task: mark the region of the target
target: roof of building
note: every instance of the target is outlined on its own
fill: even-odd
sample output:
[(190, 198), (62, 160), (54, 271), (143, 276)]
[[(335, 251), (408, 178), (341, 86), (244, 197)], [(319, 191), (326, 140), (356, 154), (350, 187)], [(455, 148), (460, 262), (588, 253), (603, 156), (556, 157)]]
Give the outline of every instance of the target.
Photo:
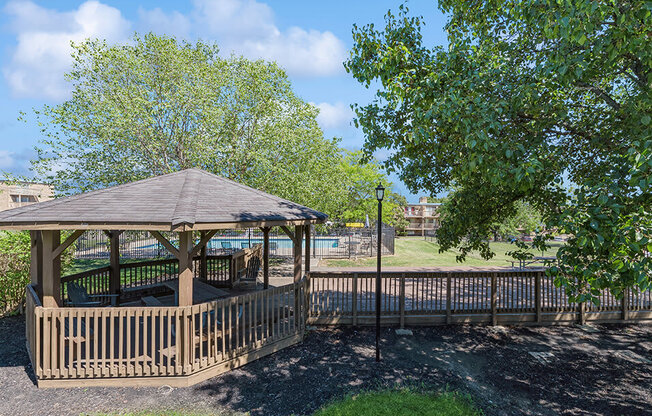
[(440, 206), (443, 204), (441, 203), (408, 203), (407, 205), (408, 207), (415, 206), (415, 207), (422, 206)]
[(198, 169), (189, 169), (129, 183), (0, 212), (0, 229), (106, 229), (171, 230), (181, 231), (315, 223), (322, 223), (328, 218), (326, 214)]

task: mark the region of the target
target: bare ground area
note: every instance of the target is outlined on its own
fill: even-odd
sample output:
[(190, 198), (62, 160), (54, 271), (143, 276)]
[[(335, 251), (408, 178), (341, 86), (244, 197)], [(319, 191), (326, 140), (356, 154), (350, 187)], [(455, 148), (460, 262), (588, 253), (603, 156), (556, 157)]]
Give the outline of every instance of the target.
[[(304, 342), (225, 374), (189, 388), (108, 388), (36, 389), (25, 346), (23, 317), (0, 318), (0, 415), (58, 415), (149, 410), (197, 410), (223, 415), (238, 414), (248, 412), (252, 415), (304, 415), (335, 399), (361, 390), (406, 385), (431, 390), (453, 389), (470, 395), (476, 405), (488, 415), (643, 415), (652, 413), (652, 325), (603, 325), (593, 328), (567, 327), (511, 327), (459, 326), (424, 328), (412, 328), (414, 335), (400, 336), (390, 327), (383, 330), (381, 363), (374, 362), (374, 329), (324, 328), (310, 330)], [(533, 357), (530, 352), (552, 353)]]

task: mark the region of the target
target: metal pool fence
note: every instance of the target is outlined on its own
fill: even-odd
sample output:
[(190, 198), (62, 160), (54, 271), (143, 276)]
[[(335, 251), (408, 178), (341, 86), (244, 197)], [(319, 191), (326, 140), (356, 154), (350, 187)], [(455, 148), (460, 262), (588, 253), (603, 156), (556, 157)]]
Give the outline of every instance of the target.
[[(375, 255), (377, 244), (377, 231), (372, 228), (336, 228), (325, 231), (312, 229), (310, 249), (313, 257), (318, 258), (342, 258), (371, 257)], [(120, 246), (120, 257), (134, 259), (165, 258), (171, 257), (169, 251), (147, 232), (135, 231), (125, 231), (119, 236)], [(226, 230), (215, 235), (208, 243), (208, 254), (213, 255), (226, 254), (262, 243), (263, 239), (262, 230), (255, 228), (239, 230)], [(109, 257), (109, 240), (106, 234), (101, 231), (89, 230), (84, 233), (75, 244), (75, 257), (79, 259), (103, 259)], [(278, 257), (292, 257), (292, 241), (278, 228), (274, 227), (270, 232), (270, 255)], [(381, 242), (383, 255), (394, 254), (395, 229), (384, 224)], [(171, 242), (176, 243), (175, 233), (163, 233)]]

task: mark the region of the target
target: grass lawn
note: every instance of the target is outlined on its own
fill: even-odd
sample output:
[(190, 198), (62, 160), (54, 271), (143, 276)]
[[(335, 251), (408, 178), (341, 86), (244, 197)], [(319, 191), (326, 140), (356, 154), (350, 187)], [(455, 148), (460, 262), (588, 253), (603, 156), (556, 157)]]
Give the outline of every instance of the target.
[[(70, 275), (83, 272), (89, 270), (96, 269), (110, 265), (108, 257), (107, 259), (75, 259), (71, 265), (68, 269), (62, 271), (62, 276)], [(124, 264), (153, 260), (155, 259), (121, 259), (119, 263)]]
[[(492, 242), (491, 247), (496, 254), (491, 260), (485, 260), (476, 252), (468, 254), (465, 263), (456, 262), (456, 251), (448, 251), (444, 253), (439, 253), (439, 245), (425, 240), (421, 237), (398, 237), (395, 242), (395, 255), (382, 257), (382, 266), (414, 267), (478, 266), (511, 266), (511, 257), (505, 253), (516, 250), (516, 245), (504, 242)], [(328, 259), (320, 261), (320, 266), (337, 267), (362, 266), (376, 266), (376, 257), (370, 258), (348, 259)], [(554, 256), (562, 243), (552, 243), (551, 249), (542, 254), (545, 256)], [(541, 256), (542, 252), (532, 252), (536, 256)]]
[[(429, 393), (422, 393), (408, 389), (401, 389), (357, 394), (340, 401), (331, 404), (315, 412), (312, 416), (478, 416), (482, 414), (468, 400), (456, 393), (445, 393), (441, 394)], [(217, 416), (223, 413), (214, 413), (174, 411), (169, 410), (151, 412), (147, 411), (112, 414), (95, 414), (97, 416)]]
[(353, 396), (339, 402), (334, 403), (316, 412), (313, 416), (468, 416), (481, 414), (469, 402), (455, 393), (433, 394), (427, 394), (406, 390), (391, 391), (371, 392)]

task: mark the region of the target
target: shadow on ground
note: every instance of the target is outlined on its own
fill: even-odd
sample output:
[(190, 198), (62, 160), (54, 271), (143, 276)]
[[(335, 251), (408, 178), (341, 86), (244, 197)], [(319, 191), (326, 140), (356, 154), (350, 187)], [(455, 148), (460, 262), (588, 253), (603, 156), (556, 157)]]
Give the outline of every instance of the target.
[[(226, 415), (248, 412), (252, 415), (304, 415), (337, 398), (363, 390), (404, 385), (433, 390), (452, 389), (470, 395), (477, 406), (489, 415), (623, 414), (632, 415), (652, 414), (652, 364), (644, 360), (652, 360), (652, 326), (598, 326), (599, 332), (588, 332), (578, 327), (514, 328), (470, 326), (415, 328), (413, 336), (399, 336), (391, 329), (383, 329), (382, 362), (375, 362), (373, 329), (336, 328), (311, 330), (302, 343), (190, 388), (105, 388), (38, 390), (30, 379), (31, 370), (25, 349), (23, 318), (0, 319), (3, 338), (0, 349), (0, 415), (78, 414), (82, 413), (172, 409), (197, 410)], [(549, 352), (553, 355), (540, 362), (528, 352)], [(624, 355), (616, 351), (629, 350), (635, 354)]]

